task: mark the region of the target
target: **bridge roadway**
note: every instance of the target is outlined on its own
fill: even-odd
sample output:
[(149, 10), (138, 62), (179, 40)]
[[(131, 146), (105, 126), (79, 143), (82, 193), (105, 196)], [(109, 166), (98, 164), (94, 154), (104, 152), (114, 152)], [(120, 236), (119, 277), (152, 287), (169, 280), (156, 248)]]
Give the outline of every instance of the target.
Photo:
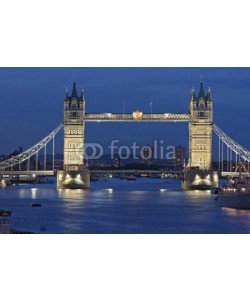
[[(106, 174), (112, 174), (116, 175), (123, 174), (167, 174), (179, 175), (183, 174), (183, 171), (173, 170), (147, 170), (127, 169), (123, 169), (119, 170), (115, 169), (110, 169), (112, 170), (90, 170), (90, 173), (94, 175), (97, 174), (103, 175)], [(31, 171), (33, 170), (27, 171), (28, 170), (24, 171), (0, 171), (0, 177), (11, 176), (35, 176), (39, 177), (56, 176), (57, 172), (52, 170), (47, 170)], [(221, 176), (226, 177), (239, 177), (239, 172), (223, 172), (222, 171)], [(242, 173), (243, 175), (246, 173)]]
[(160, 174), (164, 173), (169, 174), (181, 174), (184, 172), (182, 171), (162, 170), (144, 170), (128, 169), (124, 169), (120, 170), (114, 169), (116, 170), (90, 170), (90, 173), (93, 174), (104, 174), (106, 173), (111, 174), (109, 173), (116, 174), (135, 174), (133, 173), (140, 174)]
[[(111, 169), (113, 170), (90, 170), (90, 173), (94, 175), (97, 174), (112, 174), (116, 175), (121, 174), (161, 174), (165, 173), (166, 174), (180, 174), (184, 173), (182, 171), (162, 170), (146, 170), (126, 169), (119, 170), (115, 169)], [(11, 176), (36, 176), (40, 177), (47, 176), (55, 176), (57, 172), (52, 170), (42, 170), (36, 171), (28, 170), (30, 171), (25, 170), (27, 171), (0, 171), (0, 177)]]
[(27, 171), (27, 170), (25, 171), (0, 171), (0, 177), (7, 176), (40, 176), (52, 176), (56, 175), (56, 172), (52, 170), (47, 170), (31, 171), (33, 170)]
[(85, 122), (186, 122), (190, 121), (190, 114), (178, 113), (151, 113), (153, 114), (148, 113), (144, 114), (139, 111), (135, 111), (137, 112), (129, 113), (86, 113), (84, 118)]
[[(226, 177), (239, 177), (239, 172), (221, 172), (221, 176)], [(243, 175), (241, 176), (245, 176), (249, 177), (249, 173), (244, 172), (240, 173)]]

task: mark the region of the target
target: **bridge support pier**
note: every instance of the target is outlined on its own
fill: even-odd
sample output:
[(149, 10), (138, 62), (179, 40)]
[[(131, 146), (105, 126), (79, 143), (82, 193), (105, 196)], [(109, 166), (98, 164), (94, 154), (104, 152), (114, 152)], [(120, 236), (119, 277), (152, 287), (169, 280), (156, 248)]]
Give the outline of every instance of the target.
[(184, 180), (182, 185), (183, 189), (188, 190), (209, 190), (212, 188), (218, 187), (218, 172), (206, 170), (187, 170), (185, 171), (184, 172)]
[(90, 187), (90, 173), (88, 169), (82, 169), (84, 170), (72, 171), (58, 171), (57, 176), (57, 188), (60, 189), (89, 189)]

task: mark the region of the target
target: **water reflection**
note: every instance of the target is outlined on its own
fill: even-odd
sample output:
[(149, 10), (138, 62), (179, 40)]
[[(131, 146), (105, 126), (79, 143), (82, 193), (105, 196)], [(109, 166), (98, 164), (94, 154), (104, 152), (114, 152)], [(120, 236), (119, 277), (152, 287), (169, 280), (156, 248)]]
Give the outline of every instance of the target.
[(18, 199), (36, 199), (57, 198), (57, 190), (53, 188), (42, 188), (38, 187), (34, 188), (23, 188), (19, 189), (15, 187), (15, 189), (11, 189), (11, 187), (9, 191), (13, 194), (16, 194)]
[(36, 199), (37, 197), (37, 193), (38, 189), (36, 188), (31, 188), (31, 199)]
[[(250, 211), (230, 209), (223, 209), (216, 206), (209, 191), (180, 191), (180, 181), (168, 183), (162, 180), (139, 179), (135, 182), (127, 182), (115, 179), (106, 182), (102, 181), (94, 182), (90, 190), (69, 189), (57, 190), (55, 184), (32, 185), (22, 186), (12, 186), (0, 191), (0, 207), (13, 212), (13, 219), (16, 223), (16, 228), (30, 231), (39, 232), (46, 227), (46, 233), (250, 233)], [(32, 208), (31, 202), (43, 203), (41, 208)]]
[(127, 194), (127, 198), (128, 200), (137, 201), (142, 201), (146, 199), (147, 199), (148, 193), (149, 195), (148, 191), (129, 191)]
[(18, 191), (19, 198), (24, 198), (29, 197), (30, 191), (31, 190), (22, 189)]
[(203, 200), (211, 197), (211, 192), (208, 190), (204, 191), (196, 190), (192, 190), (190, 191), (185, 191), (181, 192), (189, 199), (192, 200)]
[(59, 198), (66, 199), (78, 199), (85, 200), (87, 199), (89, 194), (89, 190), (75, 189), (59, 189), (58, 192)]
[(111, 188), (109, 188), (105, 190), (109, 193), (107, 194), (113, 194), (113, 189)]
[(237, 216), (237, 215), (241, 216), (239, 215), (249, 216), (250, 219), (250, 210), (247, 210), (231, 208), (221, 207), (223, 208), (221, 208), (223, 212), (225, 212), (230, 215), (233, 216)]

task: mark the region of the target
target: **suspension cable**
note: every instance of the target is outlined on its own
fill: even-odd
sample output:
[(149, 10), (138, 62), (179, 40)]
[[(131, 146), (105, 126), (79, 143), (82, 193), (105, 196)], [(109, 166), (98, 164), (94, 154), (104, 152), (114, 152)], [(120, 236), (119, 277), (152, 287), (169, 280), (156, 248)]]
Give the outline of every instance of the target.
[(221, 139), (219, 136), (219, 159), (218, 163), (219, 167), (219, 173), (221, 169), (220, 162), (220, 156), (221, 152), (220, 154), (221, 149), (220, 151), (221, 145)]
[(241, 146), (227, 135), (220, 129), (217, 125), (213, 124), (213, 129), (215, 133), (216, 133), (219, 138), (220, 136), (224, 143), (236, 153), (238, 154), (239, 158), (243, 158), (247, 161), (250, 162), (250, 153), (248, 150)]
[(63, 125), (64, 124), (61, 124), (47, 136), (32, 147), (25, 151), (20, 154), (17, 155), (1, 162), (0, 163), (0, 170), (4, 170), (8, 168), (12, 168), (16, 165), (25, 161), (28, 159), (48, 144), (58, 132), (62, 129)]

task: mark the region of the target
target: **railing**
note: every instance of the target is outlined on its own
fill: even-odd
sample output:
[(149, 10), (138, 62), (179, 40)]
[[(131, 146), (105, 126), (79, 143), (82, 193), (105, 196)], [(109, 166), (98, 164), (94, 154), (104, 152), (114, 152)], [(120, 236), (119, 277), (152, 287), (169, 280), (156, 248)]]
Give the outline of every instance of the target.
[(244, 177), (246, 177), (250, 174), (246, 172), (241, 173), (237, 172), (231, 172), (223, 171), (222, 173), (221, 171), (221, 176), (226, 177), (234, 177), (236, 178), (240, 176), (240, 175)]
[(160, 174), (164, 173), (169, 174), (183, 174), (183, 171), (179, 170), (152, 170), (148, 169), (144, 170), (130, 169), (123, 169), (119, 170), (113, 169), (109, 169), (111, 170), (90, 170), (91, 175), (92, 174), (96, 174), (101, 173), (99, 174), (106, 173), (111, 173), (115, 174), (124, 173), (136, 173), (141, 174), (145, 173)]
[(33, 170), (26, 170), (24, 171), (0, 171), (0, 178), (4, 176), (16, 176), (29, 175), (34, 177), (39, 176), (52, 176), (56, 175), (57, 171), (51, 170), (41, 170), (37, 171)]
[(133, 113), (103, 113), (97, 114), (99, 113), (93, 113), (85, 114), (85, 121), (87, 122), (110, 121), (110, 122), (115, 121), (119, 122), (126, 121), (151, 121), (180, 122), (188, 122), (190, 119), (190, 114), (186, 114), (176, 113), (178, 114), (170, 113), (160, 113), (144, 114), (140, 112), (135, 112)]

